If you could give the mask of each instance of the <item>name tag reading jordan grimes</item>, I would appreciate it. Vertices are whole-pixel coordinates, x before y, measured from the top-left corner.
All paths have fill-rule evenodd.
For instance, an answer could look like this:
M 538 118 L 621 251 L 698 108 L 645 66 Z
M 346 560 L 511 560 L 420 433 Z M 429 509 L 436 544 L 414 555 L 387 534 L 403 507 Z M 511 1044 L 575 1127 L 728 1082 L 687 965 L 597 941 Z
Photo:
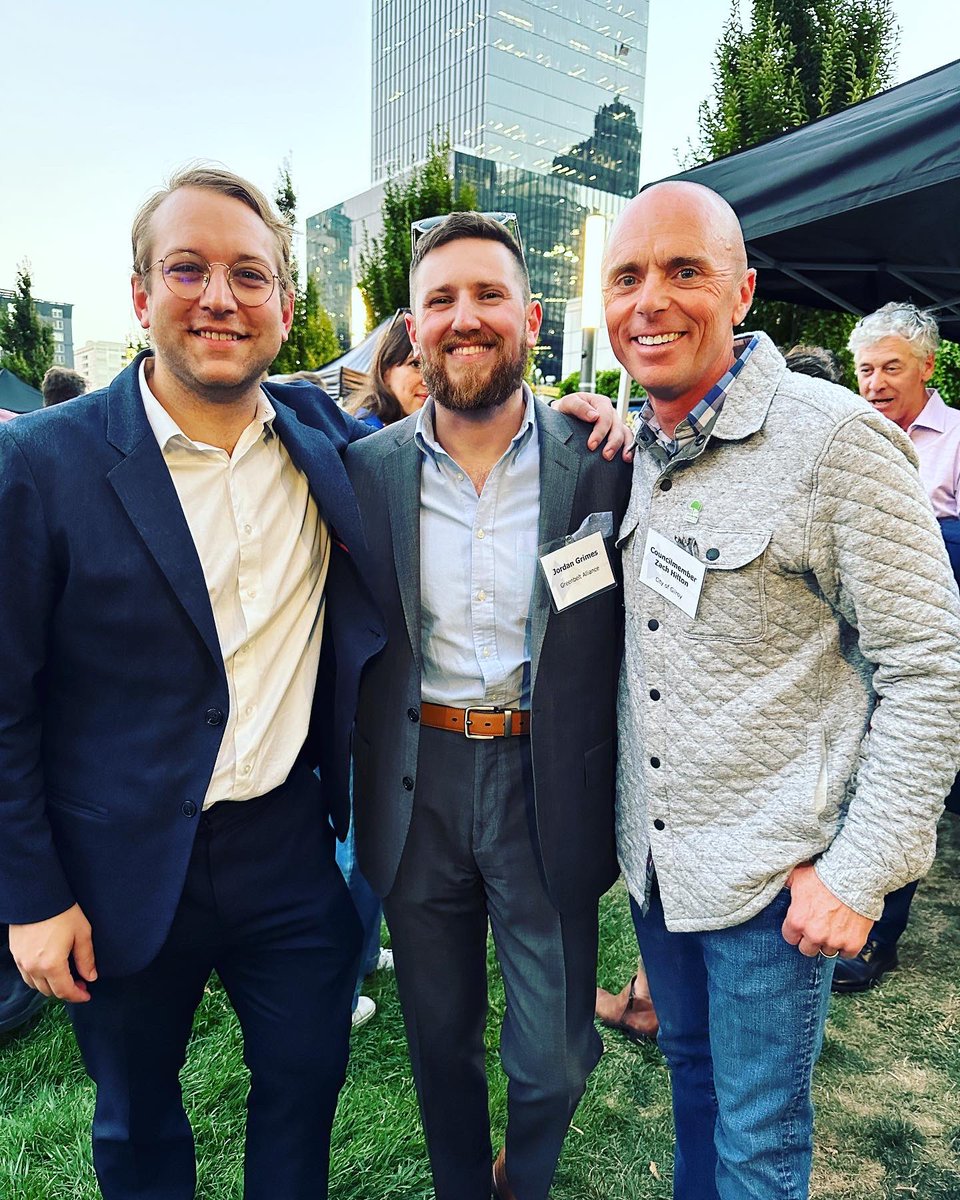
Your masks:
M 549 588 L 555 611 L 559 612 L 616 585 L 602 533 L 598 531 L 569 542 L 560 548 L 544 554 L 540 557 L 540 565 Z
M 706 570 L 706 565 L 651 527 L 648 532 L 642 560 L 640 578 L 642 582 L 692 618 L 696 615 Z

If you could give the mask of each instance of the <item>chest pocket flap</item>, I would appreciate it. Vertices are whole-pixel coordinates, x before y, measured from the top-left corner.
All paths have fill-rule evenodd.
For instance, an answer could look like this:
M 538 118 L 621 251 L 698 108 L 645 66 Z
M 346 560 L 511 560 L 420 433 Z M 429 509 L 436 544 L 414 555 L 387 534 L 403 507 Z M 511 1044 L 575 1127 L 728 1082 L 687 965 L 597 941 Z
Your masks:
M 707 567 L 697 615 L 686 630 L 686 636 L 700 640 L 716 639 L 736 643 L 759 641 L 765 636 L 767 622 L 766 599 L 764 589 L 766 569 L 766 551 L 772 536 L 771 530 L 731 531 L 700 528 L 694 534 L 699 550 L 698 556 Z

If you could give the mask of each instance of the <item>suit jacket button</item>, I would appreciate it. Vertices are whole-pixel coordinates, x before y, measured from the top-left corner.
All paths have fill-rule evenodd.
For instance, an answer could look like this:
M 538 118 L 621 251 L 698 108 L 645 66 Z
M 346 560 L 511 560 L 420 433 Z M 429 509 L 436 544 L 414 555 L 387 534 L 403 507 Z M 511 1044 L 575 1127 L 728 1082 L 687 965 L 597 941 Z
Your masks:
M 188 817 L 193 817 L 197 811 L 197 806 L 193 801 L 187 800 L 181 805 L 181 812 Z
M 419 710 L 415 707 L 410 707 L 407 711 L 407 715 L 410 721 L 415 723 L 419 721 L 420 715 Z
M 414 781 L 410 776 L 405 776 L 402 780 L 402 784 L 404 789 L 409 792 L 413 790 L 414 786 Z
M 665 829 L 665 823 L 662 819 L 656 819 L 653 823 L 656 830 L 661 831 Z
M 205 715 L 205 720 L 208 725 L 213 726 L 218 726 L 222 724 L 224 717 L 222 711 L 217 708 L 211 707 L 206 710 Z

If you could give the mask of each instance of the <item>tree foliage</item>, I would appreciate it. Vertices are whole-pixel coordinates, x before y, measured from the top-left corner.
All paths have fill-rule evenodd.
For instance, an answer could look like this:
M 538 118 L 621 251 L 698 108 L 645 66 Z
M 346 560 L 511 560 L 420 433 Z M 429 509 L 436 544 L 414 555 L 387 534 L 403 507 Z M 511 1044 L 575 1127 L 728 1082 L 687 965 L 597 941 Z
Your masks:
M 749 25 L 744 27 L 735 1 L 721 38 L 714 70 L 713 97 L 701 105 L 699 119 L 700 144 L 691 150 L 689 167 L 751 146 L 874 95 L 893 81 L 899 38 L 890 0 L 752 0 Z
M 595 394 L 604 395 L 615 401 L 618 399 L 621 370 L 613 370 L 601 370 L 597 372 Z M 560 396 L 571 394 L 580 391 L 580 372 L 576 371 L 563 378 L 557 386 Z M 631 385 L 631 398 L 638 398 L 647 394 L 634 380 Z
M 718 48 L 712 98 L 701 105 L 699 120 L 700 144 L 690 152 L 687 167 L 742 150 L 867 98 L 891 84 L 896 66 L 898 33 L 890 0 L 752 0 L 748 26 L 744 27 L 735 0 Z M 855 319 L 847 314 L 781 302 L 757 300 L 752 309 L 749 327 L 762 329 L 784 349 L 798 343 L 821 345 L 837 352 L 852 383 L 852 361 L 845 345 Z M 762 294 L 762 271 L 758 291 Z
M 31 280 L 28 264 L 24 263 L 18 267 L 16 293 L 11 314 L 0 306 L 0 364 L 32 387 L 39 389 L 44 375 L 54 360 L 54 342 L 52 330 L 39 316 L 31 295 Z
M 305 285 L 301 285 L 299 265 L 294 255 L 291 266 L 295 303 L 293 321 L 287 341 L 282 346 L 271 367 L 271 374 L 290 374 L 303 370 L 314 370 L 339 357 L 341 350 L 331 317 L 320 303 L 318 289 L 314 278 L 309 275 Z M 274 200 L 281 215 L 291 228 L 295 230 L 297 197 L 292 183 L 289 160 L 282 165 Z
M 476 197 L 471 186 L 461 186 L 458 191 L 449 170 L 450 143 L 448 138 L 437 143 L 431 140 L 426 160 L 408 172 L 391 177 L 386 183 L 382 208 L 383 232 L 377 237 L 365 240 L 360 256 L 359 288 L 367 309 L 369 327 L 373 328 L 409 302 L 408 276 L 411 258 L 411 222 L 428 217 L 475 209 Z

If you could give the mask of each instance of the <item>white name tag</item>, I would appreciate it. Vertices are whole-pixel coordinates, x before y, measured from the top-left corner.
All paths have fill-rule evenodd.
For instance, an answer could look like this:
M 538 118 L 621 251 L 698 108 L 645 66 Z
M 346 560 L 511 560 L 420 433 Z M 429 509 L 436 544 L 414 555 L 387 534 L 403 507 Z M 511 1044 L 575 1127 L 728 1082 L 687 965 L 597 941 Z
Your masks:
M 692 618 L 696 615 L 707 566 L 676 544 L 650 527 L 648 531 L 641 567 L 640 581 Z
M 549 587 L 555 609 L 559 612 L 616 584 L 602 533 L 596 532 L 541 556 L 540 565 Z

